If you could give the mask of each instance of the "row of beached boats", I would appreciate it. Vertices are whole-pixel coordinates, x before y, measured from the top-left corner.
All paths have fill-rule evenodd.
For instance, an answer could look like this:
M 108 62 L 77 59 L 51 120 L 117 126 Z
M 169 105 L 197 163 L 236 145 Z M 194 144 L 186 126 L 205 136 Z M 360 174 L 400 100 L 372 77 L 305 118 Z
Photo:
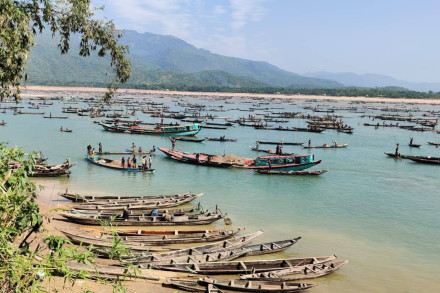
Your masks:
M 334 262 L 336 255 L 300 258 L 264 259 L 241 259 L 245 257 L 252 257 L 280 252 L 296 244 L 302 237 L 293 237 L 282 240 L 256 244 L 251 243 L 264 232 L 258 231 L 239 236 L 246 228 L 222 230 L 171 230 L 121 229 L 120 226 L 130 225 L 155 226 L 157 222 L 166 225 L 194 225 L 192 218 L 208 217 L 212 214 L 216 220 L 226 217 L 217 209 L 213 213 L 203 209 L 200 204 L 189 208 L 179 208 L 180 205 L 198 198 L 203 194 L 186 193 L 155 196 L 99 196 L 74 194 L 67 191 L 59 195 L 76 203 L 70 210 L 58 213 L 69 221 L 85 225 L 97 225 L 106 221 L 111 222 L 113 229 L 106 228 L 98 234 L 84 231 L 77 233 L 64 229 L 60 230 L 72 243 L 89 247 L 101 257 L 111 257 L 110 250 L 116 239 L 124 248 L 119 265 L 108 265 L 102 264 L 88 265 L 71 262 L 65 264 L 74 272 L 86 272 L 92 277 L 116 279 L 127 275 L 126 265 L 135 265 L 139 268 L 131 277 L 135 278 L 160 281 L 159 277 L 155 276 L 154 269 L 174 272 L 176 276 L 162 281 L 164 286 L 170 286 L 177 289 L 204 292 L 221 292 L 221 290 L 257 292 L 294 292 L 311 288 L 316 285 L 295 282 L 304 279 L 311 279 L 331 274 L 348 262 Z M 185 279 L 181 279 L 182 273 L 186 274 Z M 214 279 L 215 276 L 222 276 L 221 279 Z

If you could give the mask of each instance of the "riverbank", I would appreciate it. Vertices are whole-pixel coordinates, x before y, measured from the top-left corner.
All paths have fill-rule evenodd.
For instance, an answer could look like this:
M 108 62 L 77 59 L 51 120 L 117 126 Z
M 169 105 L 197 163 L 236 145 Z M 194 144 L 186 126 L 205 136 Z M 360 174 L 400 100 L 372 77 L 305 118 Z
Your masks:
M 343 96 L 339 97 L 329 96 L 303 95 L 292 95 L 270 94 L 239 93 L 215 92 L 192 92 L 176 91 L 154 90 L 130 89 L 124 89 L 122 88 L 118 90 L 118 94 L 146 94 L 169 95 L 201 96 L 215 96 L 222 97 L 245 98 L 253 97 L 254 98 L 279 99 L 304 100 L 312 99 L 313 100 L 353 101 L 363 102 L 398 103 L 432 104 L 440 105 L 440 100 L 432 99 L 413 99 L 395 98 L 397 99 L 378 97 L 353 97 Z M 91 92 L 103 93 L 108 90 L 105 88 L 77 87 L 38 86 L 28 86 L 23 89 L 23 97 L 29 96 L 33 97 L 45 95 L 41 94 L 28 93 L 31 91 L 35 91 L 51 93 L 65 91 L 74 92 L 93 93 Z
M 40 208 L 40 213 L 44 219 L 43 229 L 46 230 L 43 235 L 55 235 L 65 237 L 61 230 L 65 230 L 71 233 L 89 233 L 99 235 L 101 227 L 95 227 L 78 225 L 65 220 L 53 209 L 68 209 L 71 204 L 71 202 L 58 195 L 66 190 L 65 186 L 58 181 L 52 180 L 37 179 L 33 180 L 38 187 L 40 186 L 44 188 L 38 192 L 37 202 Z M 80 279 L 76 280 L 73 285 L 69 282 L 64 282 L 64 279 L 60 277 L 55 277 L 51 280 L 45 280 L 42 285 L 50 292 L 58 291 L 56 292 L 83 292 L 90 290 L 93 292 L 99 292 L 112 291 L 112 284 L 105 284 L 92 280 L 84 280 Z M 156 270 L 151 270 L 151 275 L 159 278 L 159 281 L 153 281 L 142 279 L 129 279 L 123 283 L 128 292 L 156 292 L 160 293 L 175 292 L 171 289 L 162 287 L 162 283 L 168 278 L 185 277 L 188 275 Z M 97 264 L 106 264 L 109 260 L 96 259 Z

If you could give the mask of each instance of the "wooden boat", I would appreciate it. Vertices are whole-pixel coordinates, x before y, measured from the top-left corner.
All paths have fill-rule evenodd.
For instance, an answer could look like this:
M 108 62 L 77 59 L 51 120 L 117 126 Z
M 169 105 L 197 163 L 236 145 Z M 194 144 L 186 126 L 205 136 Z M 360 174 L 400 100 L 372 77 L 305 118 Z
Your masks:
M 200 143 L 206 140 L 205 138 L 201 139 L 193 138 L 183 136 L 181 137 L 175 137 L 176 140 L 190 142 L 195 142 Z
M 8 123 L 5 121 L 1 121 L 0 124 L 0 126 L 4 126 Z
M 114 238 L 106 238 L 105 239 L 93 237 L 92 236 L 77 234 L 73 234 L 63 230 L 60 230 L 65 236 L 75 244 L 80 244 L 84 246 L 104 247 L 108 248 L 113 247 L 114 243 Z M 166 252 L 172 250 L 172 249 L 166 247 L 152 246 L 145 243 L 140 242 L 136 242 L 126 241 L 121 238 L 117 238 L 121 240 L 121 244 L 126 248 L 130 250 L 138 251 L 159 252 Z
M 113 151 L 96 152 L 96 154 L 101 155 L 140 155 L 151 154 L 155 152 L 155 149 L 150 150 L 146 151 L 138 152 L 131 152 L 133 151 L 126 149 L 128 150 L 117 152 L 118 151 L 112 152 Z
M 338 127 L 337 131 L 343 133 L 349 134 L 353 134 L 353 129 L 351 128 L 343 129 L 339 129 Z
M 312 264 L 294 267 L 275 271 L 255 273 L 240 276 L 240 279 L 249 280 L 272 281 L 280 282 L 291 281 L 295 281 L 299 280 L 316 278 L 328 275 L 338 270 L 344 265 L 348 263 L 347 259 L 346 261 L 339 262 L 328 264 Z
M 418 144 L 407 144 L 411 147 L 421 148 L 419 147 L 422 145 Z
M 205 212 L 202 207 L 200 203 L 190 208 L 182 209 L 173 208 L 171 209 L 160 209 L 156 208 L 144 209 L 131 209 L 127 208 L 127 217 L 132 218 L 136 217 L 153 216 L 162 216 L 166 214 L 181 215 L 189 213 L 196 214 L 200 214 Z M 115 217 L 121 217 L 123 210 L 120 211 L 110 210 L 111 211 L 99 209 L 99 205 L 96 209 L 82 209 L 80 205 L 71 207 L 73 208 L 67 212 L 80 215 L 91 215 L 98 216 L 103 219 L 109 219 Z
M 433 145 L 437 147 L 439 147 L 440 145 L 440 143 L 430 142 L 426 142 L 430 145 Z
M 194 243 L 198 243 L 219 241 L 227 239 L 232 237 L 241 231 L 241 228 L 233 230 L 223 230 L 220 232 L 193 234 L 160 234 L 138 235 L 121 235 L 116 232 L 118 236 L 122 239 L 126 241 L 141 242 L 145 244 L 152 245 L 164 245 L 173 244 Z
M 206 293 L 208 291 L 207 286 L 200 285 L 197 280 L 185 279 L 179 279 L 169 278 L 171 279 L 167 279 L 165 283 L 161 283 L 163 287 L 169 287 L 174 288 L 185 291 L 192 292 L 201 292 Z
M 111 221 L 112 224 L 118 226 L 162 226 L 185 225 L 201 225 L 210 224 L 224 217 L 221 213 L 214 212 L 210 212 L 202 214 L 187 214 L 175 216 L 172 214 L 166 214 L 162 216 L 146 216 L 130 217 L 126 219 L 122 217 L 118 217 L 110 219 L 96 215 L 89 215 L 61 212 L 60 215 L 73 222 L 86 225 L 100 225 L 102 221 Z
M 207 285 L 211 284 L 221 289 L 233 291 L 256 292 L 292 292 L 296 292 L 312 288 L 317 285 L 311 284 L 295 283 L 285 282 L 263 281 L 237 280 L 217 280 L 205 277 L 207 278 L 199 279 L 199 283 L 203 285 Z
M 282 175 L 320 175 L 327 172 L 328 170 L 329 169 L 325 170 L 321 170 L 303 171 L 288 171 L 260 170 L 254 170 L 257 172 L 261 174 L 265 174 Z
M 206 140 L 212 141 L 227 142 L 236 142 L 237 140 L 238 139 L 224 138 L 220 137 L 218 138 L 210 137 L 206 137 Z
M 261 152 L 272 154 L 275 154 L 275 150 L 269 149 L 262 149 L 250 146 L 249 147 L 252 151 Z
M 173 136 L 177 135 L 184 136 L 193 136 L 197 134 L 201 129 L 200 124 L 194 124 L 171 126 L 162 126 L 152 127 L 132 125 L 107 124 L 102 122 L 98 124 L 100 124 L 104 129 L 108 131 L 125 133 L 140 134 L 150 134 L 168 136 Z
M 127 262 L 134 263 L 157 263 L 163 264 L 186 263 L 195 263 L 213 261 L 220 261 L 219 257 L 230 257 L 234 256 L 234 258 L 241 256 L 251 251 L 251 249 L 244 249 L 236 250 L 250 243 L 254 239 L 262 234 L 264 231 L 258 231 L 253 233 L 238 237 L 232 239 L 200 246 L 187 248 L 170 252 L 149 254 L 140 254 L 139 256 L 132 259 L 128 259 Z M 217 254 L 221 252 L 228 252 L 225 254 Z M 195 256 L 201 256 L 201 258 L 193 258 Z M 187 258 L 192 256 L 192 260 Z
M 252 151 L 268 153 L 271 154 L 275 154 L 276 152 L 275 150 L 269 149 L 269 150 L 257 148 L 255 147 L 249 146 L 249 147 Z M 283 153 L 282 155 L 285 156 L 289 156 L 294 154 L 292 153 Z
M 235 164 L 224 162 L 218 161 L 219 157 L 215 155 L 211 155 L 202 153 L 197 153 L 189 154 L 181 151 L 166 149 L 168 148 L 160 148 L 159 146 L 159 150 L 166 154 L 169 158 L 185 163 L 197 165 L 201 165 L 218 167 L 227 168 L 232 166 Z
M 43 116 L 43 118 L 50 119 L 66 119 L 70 117 L 68 116 L 55 116 L 49 115 L 51 116 Z
M 81 273 L 83 277 L 85 272 L 89 278 L 96 278 L 113 280 L 127 278 L 140 279 L 147 280 L 158 281 L 161 279 L 159 277 L 151 275 L 151 270 L 142 269 L 138 269 L 129 273 L 125 267 L 108 265 L 96 264 L 85 264 L 79 263 L 75 261 L 70 261 L 65 264 L 70 270 L 77 273 Z
M 74 206 L 73 208 L 82 210 L 105 211 L 122 211 L 125 207 L 129 210 L 149 210 L 161 208 L 168 208 L 177 206 L 191 201 L 203 195 L 203 193 L 198 194 L 191 194 L 185 197 L 175 199 L 149 200 L 134 200 L 126 199 L 111 201 L 106 203 L 98 202 L 90 202 L 89 204 L 85 205 Z
M 435 164 L 440 165 L 440 158 L 436 158 L 432 157 L 433 158 L 427 157 L 423 158 L 419 157 L 410 157 L 409 159 L 413 161 L 418 163 L 431 164 Z
M 189 199 L 192 200 L 199 197 L 203 195 L 203 193 L 193 194 L 190 192 L 179 194 L 166 195 L 152 196 L 134 196 L 130 195 L 122 196 L 105 196 L 83 195 L 70 193 L 69 194 L 67 190 L 63 193 L 59 193 L 59 195 L 65 198 L 76 202 L 99 203 L 99 204 L 106 203 L 123 200 L 125 201 L 129 200 L 130 201 L 143 201 L 143 203 L 151 202 L 166 201 L 179 200 L 191 198 Z
M 256 143 L 262 144 L 279 145 L 302 145 L 305 143 L 301 142 L 293 142 L 277 141 L 256 141 Z
M 259 272 L 276 271 L 299 266 L 312 265 L 320 264 L 334 260 L 337 256 L 333 255 L 331 256 L 300 258 L 294 258 L 270 260 L 241 261 L 225 262 L 214 262 L 190 265 L 186 264 L 155 265 L 152 265 L 154 269 L 188 273 L 195 273 L 205 275 L 214 275 L 247 274 L 251 272 L 257 273 Z
M 246 162 L 240 167 L 244 168 L 258 170 L 267 170 L 290 171 L 298 171 L 306 169 L 312 167 L 321 163 L 321 160 L 314 160 L 314 155 L 308 154 L 300 154 L 298 155 L 276 156 L 262 156 Z
M 399 154 L 397 157 L 395 153 L 389 153 L 385 152 L 386 155 L 390 157 L 392 157 L 398 159 L 409 159 L 411 157 L 413 157 L 409 155 L 405 155 Z
M 62 164 L 57 165 L 41 164 L 36 164 L 33 169 L 29 176 L 34 177 L 56 177 L 65 175 L 70 176 L 71 172 L 72 171 L 68 170 L 76 164 L 71 164 L 70 160 L 68 159 Z
M 348 144 L 333 145 L 334 144 L 330 145 L 328 144 L 324 144 L 320 146 L 304 146 L 302 147 L 306 149 L 317 148 L 347 148 L 348 146 Z
M 87 161 L 95 165 L 105 167 L 122 171 L 135 172 L 153 172 L 156 170 L 154 169 L 149 169 L 143 170 L 141 165 L 136 168 L 126 168 L 122 166 L 121 165 L 121 161 L 119 160 L 112 160 L 104 158 L 99 158 L 97 157 L 93 158 L 86 154 L 85 158 Z
M 70 129 L 66 128 L 64 129 L 60 129 L 61 132 L 64 132 L 70 133 L 74 132 Z
M 228 129 L 227 127 L 217 126 L 205 125 L 201 125 L 203 128 L 212 129 L 224 130 Z

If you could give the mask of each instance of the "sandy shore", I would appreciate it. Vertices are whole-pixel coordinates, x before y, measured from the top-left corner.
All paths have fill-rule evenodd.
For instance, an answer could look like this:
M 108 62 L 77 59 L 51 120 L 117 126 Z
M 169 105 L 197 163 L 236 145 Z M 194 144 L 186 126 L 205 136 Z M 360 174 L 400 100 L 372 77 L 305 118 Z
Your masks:
M 99 235 L 101 227 L 82 226 L 66 221 L 52 209 L 69 208 L 70 202 L 57 194 L 65 191 L 65 186 L 61 185 L 58 181 L 39 179 L 34 181 L 37 186 L 44 186 L 44 189 L 40 191 L 37 200 L 40 208 L 40 212 L 43 216 L 44 220 L 43 229 L 46 230 L 45 235 L 55 235 L 64 236 L 59 230 L 65 230 L 74 233 L 91 233 Z M 92 280 L 84 280 L 80 279 L 75 281 L 73 285 L 68 282 L 64 282 L 64 278 L 54 277 L 53 279 L 43 281 L 42 286 L 49 292 L 85 292 L 88 290 L 95 292 L 112 292 L 112 286 L 108 284 L 102 284 Z M 165 271 L 151 270 L 150 274 L 160 278 L 160 281 L 138 280 L 129 280 L 124 282 L 128 292 L 155 292 L 159 293 L 174 292 L 178 292 L 174 289 L 162 287 L 162 283 L 168 278 L 173 278 L 178 277 L 183 278 L 187 278 L 188 274 L 179 274 Z M 108 260 L 97 259 L 97 263 L 107 264 Z
M 432 99 L 415 99 L 395 98 L 397 99 L 378 97 L 351 97 L 343 96 L 339 97 L 327 96 L 303 95 L 292 95 L 270 94 L 237 93 L 224 93 L 202 92 L 167 91 L 161 90 L 124 89 L 120 88 L 117 93 L 140 94 L 186 95 L 191 96 L 208 96 L 231 97 L 237 97 L 235 98 L 243 97 L 266 98 L 271 99 L 275 98 L 280 99 L 308 99 L 325 100 L 348 101 L 363 101 L 376 102 L 399 103 L 435 104 L 440 104 L 440 100 Z M 22 97 L 31 96 L 44 96 L 44 94 L 27 93 L 27 91 L 54 92 L 66 91 L 77 92 L 97 92 L 101 93 L 106 92 L 107 88 L 74 87 L 39 86 L 38 86 L 28 86 L 23 89 Z

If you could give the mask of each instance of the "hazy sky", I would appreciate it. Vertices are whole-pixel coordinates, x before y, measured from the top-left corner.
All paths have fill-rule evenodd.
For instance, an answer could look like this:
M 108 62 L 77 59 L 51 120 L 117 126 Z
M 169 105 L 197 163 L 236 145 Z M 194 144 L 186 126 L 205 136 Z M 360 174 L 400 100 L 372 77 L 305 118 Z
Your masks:
M 115 21 L 118 28 L 176 36 L 199 48 L 206 49 L 214 53 L 253 60 L 266 61 L 286 70 L 298 73 L 314 71 L 373 73 L 390 75 L 396 78 L 411 81 L 440 82 L 440 0 L 92 0 L 92 4 L 105 6 L 104 16 Z

